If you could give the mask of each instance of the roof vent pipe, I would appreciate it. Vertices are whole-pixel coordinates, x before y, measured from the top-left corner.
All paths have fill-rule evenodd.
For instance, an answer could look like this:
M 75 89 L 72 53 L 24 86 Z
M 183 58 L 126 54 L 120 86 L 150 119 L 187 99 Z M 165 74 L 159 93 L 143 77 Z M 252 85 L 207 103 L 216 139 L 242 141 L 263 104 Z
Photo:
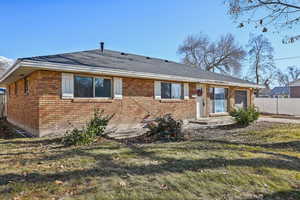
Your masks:
M 104 48 L 104 42 L 100 42 L 100 49 L 102 54 L 103 54 Z

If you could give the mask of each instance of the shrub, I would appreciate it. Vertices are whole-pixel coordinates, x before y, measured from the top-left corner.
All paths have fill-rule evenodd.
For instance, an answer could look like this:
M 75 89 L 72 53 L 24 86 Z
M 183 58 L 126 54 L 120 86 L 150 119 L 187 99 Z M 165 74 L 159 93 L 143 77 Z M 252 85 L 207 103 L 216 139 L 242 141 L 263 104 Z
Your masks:
M 97 109 L 98 110 L 95 110 L 93 118 L 88 122 L 87 126 L 86 131 L 92 135 L 99 136 L 103 136 L 104 130 L 105 132 L 106 127 L 111 119 L 114 115 L 115 114 L 104 116 L 104 112 L 102 109 L 101 112 Z
M 103 109 L 100 113 L 99 110 L 95 110 L 93 118 L 88 122 L 86 127 L 84 127 L 80 130 L 76 128 L 70 131 L 67 131 L 65 135 L 62 140 L 63 144 L 68 146 L 75 145 L 86 145 L 90 144 L 94 142 L 97 136 L 103 136 L 103 134 L 107 125 L 110 120 L 114 115 L 106 116 L 103 115 Z
M 156 118 L 153 122 L 148 123 L 146 127 L 150 129 L 147 133 L 148 138 L 149 137 L 153 137 L 156 140 L 168 140 L 175 141 L 183 139 L 182 127 L 182 123 L 183 124 L 181 120 L 176 120 L 172 118 L 171 114 L 167 114 L 162 117 L 160 117 Z
M 251 123 L 258 119 L 259 115 L 258 109 L 253 106 L 252 106 L 245 109 L 241 108 L 235 109 L 232 111 L 230 113 L 231 116 L 234 117 L 238 124 L 243 126 L 247 126 Z
M 69 131 L 67 131 L 65 136 L 64 136 L 62 140 L 63 144 L 67 146 L 76 145 L 82 145 L 91 144 L 95 139 L 95 137 L 89 134 L 84 128 L 81 130 L 74 128 L 73 130 Z

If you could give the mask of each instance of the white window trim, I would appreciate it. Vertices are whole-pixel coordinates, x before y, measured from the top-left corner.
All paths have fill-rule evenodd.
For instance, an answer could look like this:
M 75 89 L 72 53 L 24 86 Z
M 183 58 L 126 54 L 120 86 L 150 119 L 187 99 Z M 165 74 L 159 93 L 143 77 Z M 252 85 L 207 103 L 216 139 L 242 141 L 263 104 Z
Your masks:
M 157 100 L 161 100 L 161 81 L 154 81 L 154 98 Z
M 74 75 L 71 73 L 62 73 L 61 76 L 61 95 L 62 99 L 73 99 L 74 97 Z M 64 78 L 68 77 L 72 80 L 71 83 L 72 86 L 71 87 L 72 93 L 71 91 L 69 92 L 64 91 L 65 87 L 64 83 L 65 84 L 64 80 L 65 82 Z
M 183 86 L 183 98 L 186 100 L 190 99 L 189 98 L 189 83 L 184 83 Z
M 112 93 L 113 99 L 122 99 L 123 97 L 123 79 L 119 77 L 114 77 L 113 80 L 112 88 L 113 94 Z M 118 87 L 117 84 L 120 84 Z

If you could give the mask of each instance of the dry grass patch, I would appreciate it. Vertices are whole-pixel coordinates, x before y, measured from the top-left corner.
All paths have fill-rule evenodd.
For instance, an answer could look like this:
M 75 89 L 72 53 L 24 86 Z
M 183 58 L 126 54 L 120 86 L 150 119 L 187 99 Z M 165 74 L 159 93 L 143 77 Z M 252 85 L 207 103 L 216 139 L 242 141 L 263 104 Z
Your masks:
M 37 139 L 20 139 L 0 140 L 0 199 L 153 199 L 249 199 L 300 199 L 300 150 L 299 146 L 300 140 L 300 125 L 289 125 L 259 124 L 260 130 L 250 128 L 235 130 L 225 130 L 229 133 L 222 140 L 218 135 L 218 131 L 208 137 L 194 137 L 191 141 L 179 142 L 127 145 L 113 141 L 103 139 L 92 145 L 83 147 L 65 147 L 58 143 L 56 139 L 47 138 Z

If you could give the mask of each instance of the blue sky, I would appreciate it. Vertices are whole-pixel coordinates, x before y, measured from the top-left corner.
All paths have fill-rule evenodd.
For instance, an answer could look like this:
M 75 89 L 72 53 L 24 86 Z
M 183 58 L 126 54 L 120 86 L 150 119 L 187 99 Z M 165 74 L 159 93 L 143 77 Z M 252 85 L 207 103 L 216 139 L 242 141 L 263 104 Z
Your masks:
M 110 49 L 179 61 L 181 57 L 176 53 L 178 47 L 187 35 L 202 32 L 207 34 L 213 41 L 221 35 L 230 32 L 236 36 L 240 44 L 245 45 L 248 40 L 249 32 L 256 30 L 246 29 L 238 29 L 227 14 L 222 0 L 205 1 L 197 0 L 184 1 L 180 0 L 69 0 L 1 0 L 0 5 L 0 56 L 13 58 L 52 54 L 99 48 L 99 41 L 104 41 L 106 48 Z M 276 58 L 298 56 L 300 55 L 300 41 L 288 46 L 281 43 L 282 35 L 270 33 L 265 34 L 274 45 Z M 276 61 L 278 68 L 284 69 L 288 65 L 298 65 L 300 59 Z

